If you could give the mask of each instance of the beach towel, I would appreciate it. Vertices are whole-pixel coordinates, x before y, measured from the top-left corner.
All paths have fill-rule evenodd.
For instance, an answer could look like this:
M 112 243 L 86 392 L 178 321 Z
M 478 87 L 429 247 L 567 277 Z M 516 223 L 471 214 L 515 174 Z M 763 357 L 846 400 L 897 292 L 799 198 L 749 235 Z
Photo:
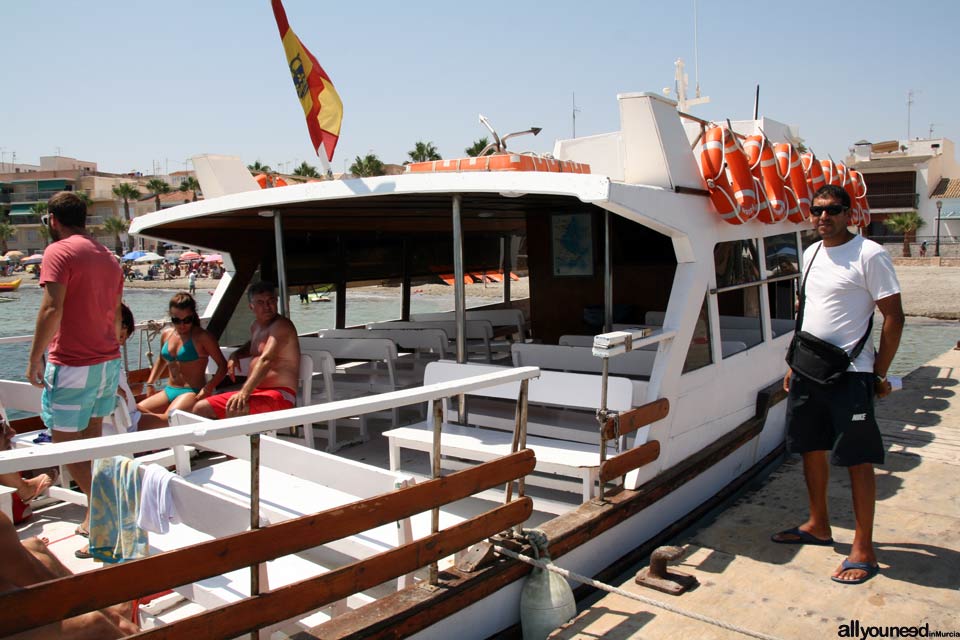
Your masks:
M 137 525 L 138 509 L 140 497 L 140 483 L 137 471 L 138 462 L 127 457 L 117 456 L 112 458 L 97 459 L 94 463 L 90 500 L 90 521 L 89 550 L 94 559 L 107 563 L 116 563 L 148 556 L 148 536 Z
M 178 524 L 179 520 L 169 487 L 170 479 L 175 475 L 160 465 L 152 464 L 144 466 L 142 480 L 141 495 L 137 525 L 144 530 L 160 534 L 166 534 L 169 530 L 170 522 Z

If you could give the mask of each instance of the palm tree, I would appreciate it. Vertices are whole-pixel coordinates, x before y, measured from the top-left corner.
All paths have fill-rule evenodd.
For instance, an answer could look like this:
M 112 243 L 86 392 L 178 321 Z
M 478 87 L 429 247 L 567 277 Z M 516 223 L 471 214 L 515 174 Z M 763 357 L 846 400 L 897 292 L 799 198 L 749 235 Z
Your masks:
M 41 224 L 38 230 L 39 235 L 40 235 L 44 242 L 44 247 L 47 247 L 51 238 L 50 234 L 50 230 L 48 226 Z
M 415 148 L 407 153 L 411 161 L 416 162 L 432 161 L 442 159 L 435 146 L 432 142 L 425 142 L 419 141 L 415 143 Z
M 312 178 L 319 178 L 320 176 L 316 168 L 304 161 L 297 167 L 293 171 L 293 175 Z
M 135 183 L 122 183 L 111 188 L 114 196 L 123 200 L 125 219 L 128 223 L 131 219 L 129 209 L 129 201 L 139 199 L 141 195 Z
M 93 200 L 86 191 L 75 191 L 74 193 L 81 199 L 88 208 L 93 204 Z
M 192 191 L 193 193 L 192 201 L 197 201 L 197 195 L 200 188 L 200 184 L 196 178 L 192 176 L 187 176 L 181 183 L 179 189 L 181 192 Z
M 368 177 L 384 175 L 384 167 L 382 162 L 376 155 L 371 153 L 362 158 L 357 156 L 354 163 L 349 168 L 350 173 L 358 177 Z
M 473 157 L 477 157 L 489 143 L 488 137 L 482 137 L 474 142 L 473 145 L 465 149 L 468 156 Z
M 8 244 L 8 240 L 12 239 L 16 235 L 17 231 L 16 227 L 8 222 L 7 220 L 0 221 L 0 255 L 7 253 L 9 249 Z
M 911 257 L 910 244 L 911 237 L 915 237 L 915 232 L 926 223 L 915 210 L 902 213 L 894 214 L 886 218 L 883 222 L 885 226 L 895 233 L 903 235 L 903 257 Z
M 273 172 L 272 168 L 269 166 L 261 163 L 258 158 L 252 165 L 247 166 L 248 170 L 255 174 L 262 173 L 269 174 Z
M 106 233 L 113 235 L 115 242 L 115 249 L 117 253 L 122 255 L 123 251 L 123 246 L 121 242 L 121 234 L 125 233 L 129 228 L 129 224 L 121 218 L 111 216 L 105 219 L 102 225 L 102 229 Z
M 161 209 L 160 199 L 160 195 L 168 193 L 172 190 L 170 186 L 167 182 L 157 178 L 152 178 L 146 185 L 147 190 L 154 194 L 155 198 L 155 210 L 158 211 Z

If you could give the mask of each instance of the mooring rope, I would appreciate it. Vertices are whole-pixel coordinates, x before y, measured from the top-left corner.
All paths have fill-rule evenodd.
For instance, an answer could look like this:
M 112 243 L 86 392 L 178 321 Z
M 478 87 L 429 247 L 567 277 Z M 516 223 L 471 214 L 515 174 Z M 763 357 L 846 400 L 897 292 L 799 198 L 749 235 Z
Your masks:
M 552 563 L 522 555 L 498 545 L 492 546 L 496 552 L 519 561 L 556 573 L 567 579 L 582 583 L 607 592 L 616 594 L 664 610 L 747 636 L 764 640 L 783 640 L 777 637 L 755 631 L 716 619 L 679 608 L 669 604 L 615 587 L 565 569 Z M 545 551 L 547 547 L 547 538 L 545 533 L 539 530 L 524 530 L 524 534 L 534 548 L 534 552 L 539 557 L 541 550 Z

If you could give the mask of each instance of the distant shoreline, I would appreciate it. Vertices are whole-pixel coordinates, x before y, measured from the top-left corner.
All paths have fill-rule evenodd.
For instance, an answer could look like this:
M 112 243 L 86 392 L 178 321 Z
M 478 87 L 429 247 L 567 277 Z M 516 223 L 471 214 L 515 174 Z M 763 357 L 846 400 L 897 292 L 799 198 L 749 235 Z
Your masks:
M 901 285 L 905 315 L 944 320 L 960 320 L 960 303 L 955 292 L 960 291 L 960 267 L 946 267 L 918 266 L 898 264 L 896 269 Z M 189 288 L 186 276 L 168 280 L 157 280 L 151 281 L 137 280 L 124 282 L 127 290 L 153 289 L 173 291 L 185 291 Z M 481 298 L 492 302 L 502 300 L 503 283 L 474 284 L 465 285 L 468 299 Z M 412 296 L 448 297 L 453 300 L 454 287 L 442 284 L 426 284 L 413 287 Z M 396 286 L 368 286 L 350 290 L 354 292 L 366 292 L 400 296 L 400 288 Z M 511 283 L 512 298 L 525 298 L 529 296 L 529 280 L 525 277 Z M 195 285 L 198 291 L 215 289 L 220 280 L 199 277 Z M 29 274 L 22 274 L 26 278 L 21 285 L 21 289 L 38 288 L 37 281 Z M 17 277 L 4 279 L 10 281 Z

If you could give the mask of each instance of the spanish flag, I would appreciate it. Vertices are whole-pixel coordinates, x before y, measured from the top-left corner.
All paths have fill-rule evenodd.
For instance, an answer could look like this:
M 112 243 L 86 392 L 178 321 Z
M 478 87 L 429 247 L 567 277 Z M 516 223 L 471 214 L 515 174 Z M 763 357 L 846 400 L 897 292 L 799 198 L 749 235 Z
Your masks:
M 272 6 L 293 81 L 305 115 L 312 143 L 318 155 L 321 143 L 325 149 L 328 161 L 332 161 L 334 152 L 339 136 L 343 113 L 342 102 L 330 79 L 314 57 L 306 48 L 290 27 L 281 0 L 271 0 Z

